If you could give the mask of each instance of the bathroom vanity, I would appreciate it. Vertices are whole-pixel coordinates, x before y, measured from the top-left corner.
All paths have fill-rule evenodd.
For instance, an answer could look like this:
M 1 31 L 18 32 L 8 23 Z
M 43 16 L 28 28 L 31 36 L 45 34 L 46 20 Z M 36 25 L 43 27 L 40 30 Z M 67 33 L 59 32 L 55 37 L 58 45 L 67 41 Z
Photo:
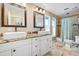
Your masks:
M 41 31 L 38 33 L 41 33 L 34 36 L 34 35 L 27 36 L 26 31 L 27 33 L 26 29 L 25 30 L 25 32 L 19 32 L 17 28 L 23 28 L 23 29 L 25 28 L 27 27 L 27 17 L 26 19 L 27 13 L 26 14 L 27 9 L 26 8 L 16 4 L 12 3 L 11 4 L 7 3 L 9 4 L 2 4 L 2 16 L 1 14 L 2 18 L 2 22 L 1 20 L 2 24 L 1 23 L 2 27 L 11 27 L 15 28 L 15 33 L 14 31 L 10 32 L 7 34 L 5 33 L 2 35 L 0 35 L 1 37 L 0 36 L 0 56 L 41 56 L 45 54 L 50 51 L 51 51 L 52 47 L 52 38 L 51 34 L 45 34 L 49 32 L 43 32 L 46 30 L 42 31 L 42 29 L 46 28 L 44 26 L 44 15 L 35 12 L 34 17 L 35 17 L 34 20 L 34 24 L 33 24 L 35 29 L 39 29 L 38 31 Z M 29 31 L 33 31 L 31 30 L 29 30 L 30 28 L 30 24 L 29 27 L 28 28 Z M 2 38 L 1 38 L 2 36 L 4 37 Z M 34 30 L 35 31 L 36 31 L 38 30 Z M 30 23 L 28 23 L 29 25 Z M 1 41 L 2 40 L 4 41 Z
M 19 40 L 18 38 L 18 40 L 10 41 L 9 42 L 0 44 L 0 56 L 41 56 L 45 54 L 50 51 L 51 51 L 52 47 L 52 39 L 51 35 L 41 35 L 43 36 L 39 35 L 38 36 L 26 38 L 24 40 L 24 38 Z

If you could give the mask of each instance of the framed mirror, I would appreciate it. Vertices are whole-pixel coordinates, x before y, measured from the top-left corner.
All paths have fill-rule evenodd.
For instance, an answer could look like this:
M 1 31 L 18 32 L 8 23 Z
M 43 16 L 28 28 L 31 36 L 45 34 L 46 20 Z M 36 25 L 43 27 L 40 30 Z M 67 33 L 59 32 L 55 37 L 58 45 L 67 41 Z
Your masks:
M 34 12 L 34 28 L 44 28 L 44 22 L 45 24 L 44 18 L 44 14 L 38 13 L 39 12 Z
M 26 27 L 26 8 L 22 6 L 18 5 L 14 3 L 6 3 L 2 4 L 2 27 Z

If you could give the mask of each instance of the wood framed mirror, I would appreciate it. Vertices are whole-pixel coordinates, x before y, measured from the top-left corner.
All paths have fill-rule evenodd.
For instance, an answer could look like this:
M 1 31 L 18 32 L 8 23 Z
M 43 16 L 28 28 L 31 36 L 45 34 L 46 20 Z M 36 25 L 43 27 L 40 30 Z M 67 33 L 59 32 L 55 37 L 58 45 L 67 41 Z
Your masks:
M 44 22 L 45 24 L 44 15 L 44 14 L 39 13 L 35 11 L 34 12 L 34 28 L 44 28 L 44 24 L 45 26 Z
M 13 3 L 5 3 L 3 4 L 2 5 L 2 27 L 26 27 L 26 8 L 20 5 Z

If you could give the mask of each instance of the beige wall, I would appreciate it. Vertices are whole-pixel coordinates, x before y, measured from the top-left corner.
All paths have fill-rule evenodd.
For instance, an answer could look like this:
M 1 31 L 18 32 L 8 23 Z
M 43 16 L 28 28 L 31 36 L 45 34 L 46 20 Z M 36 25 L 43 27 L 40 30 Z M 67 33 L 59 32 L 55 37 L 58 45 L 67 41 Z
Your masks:
M 27 31 L 25 32 L 32 31 L 38 31 L 40 29 L 34 28 L 33 27 L 33 13 L 35 6 L 30 4 L 28 4 L 26 5 L 27 15 L 27 27 L 25 28 L 18 28 L 18 31 Z M 0 5 L 0 33 L 6 32 L 9 31 L 7 32 L 14 31 L 15 31 L 15 28 L 13 27 L 1 27 L 1 19 L 2 21 L 1 16 L 1 3 Z M 50 16 L 52 19 L 53 14 L 52 14 L 49 12 L 47 10 L 45 14 Z M 51 22 L 51 21 L 50 20 L 50 22 Z

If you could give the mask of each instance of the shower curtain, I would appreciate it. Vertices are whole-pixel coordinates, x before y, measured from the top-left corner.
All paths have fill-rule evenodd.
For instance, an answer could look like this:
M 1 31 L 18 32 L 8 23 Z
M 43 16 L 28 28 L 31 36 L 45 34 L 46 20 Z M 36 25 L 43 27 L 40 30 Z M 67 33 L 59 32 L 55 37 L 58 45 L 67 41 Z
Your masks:
M 72 40 L 72 18 L 70 17 L 66 18 L 62 18 L 62 22 L 61 35 L 62 41 L 68 40 Z

